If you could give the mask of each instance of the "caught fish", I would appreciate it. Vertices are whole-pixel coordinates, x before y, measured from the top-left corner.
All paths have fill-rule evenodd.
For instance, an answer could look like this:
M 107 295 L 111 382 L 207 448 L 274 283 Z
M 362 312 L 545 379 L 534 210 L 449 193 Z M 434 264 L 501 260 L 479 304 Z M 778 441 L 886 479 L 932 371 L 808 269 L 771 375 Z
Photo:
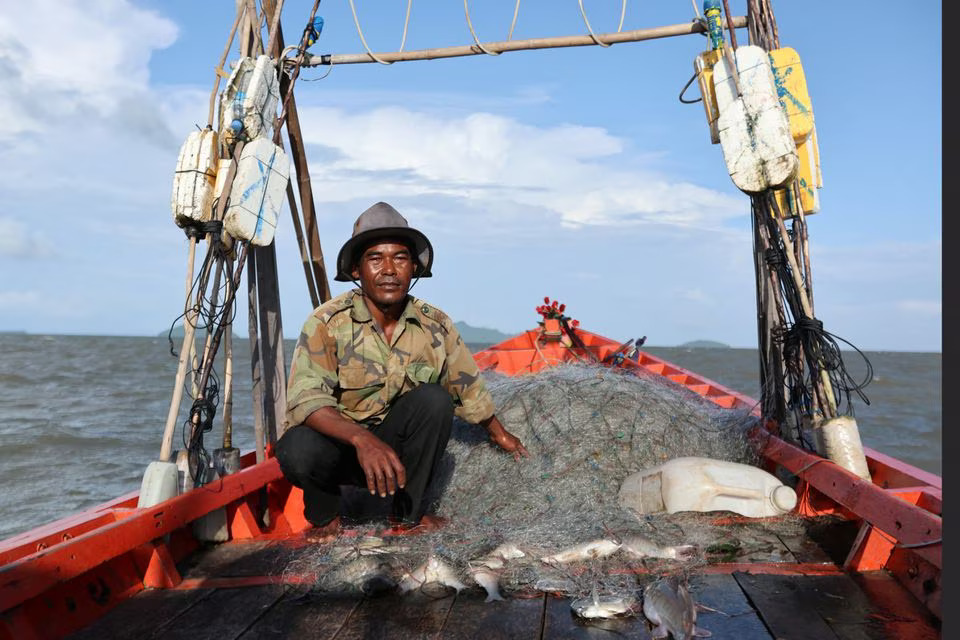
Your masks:
M 604 558 L 610 556 L 618 550 L 621 545 L 608 539 L 598 539 L 568 548 L 558 553 L 541 558 L 541 561 L 551 564 L 556 563 L 566 563 L 584 560 Z
M 685 582 L 680 581 L 675 575 L 666 578 L 662 578 L 648 585 L 644 591 L 643 611 L 645 616 L 654 626 L 652 633 L 654 638 L 667 638 L 669 633 L 676 640 L 690 640 L 694 637 L 710 637 L 712 632 L 696 627 L 696 608 Z
M 393 568 L 391 564 L 373 556 L 363 556 L 337 567 L 321 576 L 318 585 L 322 590 L 340 592 L 360 592 L 370 595 L 380 593 L 394 589 L 398 585 L 393 576 Z
M 471 567 L 469 571 L 472 579 L 488 593 L 485 602 L 500 601 L 504 600 L 499 591 L 499 575 L 488 567 L 483 566 Z
M 399 584 L 401 594 L 421 587 L 426 584 L 435 582 L 451 587 L 459 591 L 467 587 L 461 582 L 452 568 L 434 555 L 431 555 L 424 564 L 413 571 L 404 575 Z
M 689 560 L 694 556 L 697 548 L 693 545 L 661 546 L 640 535 L 634 535 L 623 538 L 620 551 L 635 558 L 655 558 Z
M 504 568 L 506 560 L 515 559 L 525 557 L 526 554 L 513 543 L 504 543 L 499 546 L 483 557 L 469 562 L 472 567 L 484 566 L 490 569 L 500 569 Z
M 534 585 L 534 589 L 541 592 L 565 594 L 575 593 L 578 589 L 577 584 L 571 580 L 563 578 L 548 578 L 540 578 Z
M 630 612 L 637 601 L 631 596 L 618 596 L 614 595 L 604 596 L 598 596 L 595 591 L 592 596 L 575 600 L 571 603 L 571 607 L 575 614 L 583 618 L 610 618 Z
M 410 549 L 406 546 L 388 544 L 383 538 L 372 536 L 365 536 L 357 542 L 344 546 L 337 546 L 330 550 L 330 557 L 337 561 L 342 561 L 363 556 L 376 555 L 383 555 L 395 553 L 404 553 Z
M 508 560 L 522 558 L 526 555 L 516 544 L 507 542 L 500 545 L 487 555 L 494 557 L 499 557 L 504 560 Z

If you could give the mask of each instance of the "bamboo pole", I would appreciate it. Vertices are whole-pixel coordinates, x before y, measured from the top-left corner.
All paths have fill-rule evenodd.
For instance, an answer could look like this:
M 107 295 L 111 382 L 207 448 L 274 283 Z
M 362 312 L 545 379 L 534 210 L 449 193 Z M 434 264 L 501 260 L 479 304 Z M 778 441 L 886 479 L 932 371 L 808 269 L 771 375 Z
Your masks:
M 208 119 L 208 125 L 212 128 L 213 124 L 216 98 L 218 92 L 221 76 L 227 75 L 223 69 L 223 66 L 229 54 L 230 49 L 243 15 L 243 7 L 238 4 L 236 16 L 228 37 L 225 47 L 215 71 L 216 78 L 209 102 Z
M 233 397 L 233 353 L 232 334 L 232 321 L 227 324 L 224 342 L 224 399 L 222 419 L 223 421 L 223 433 L 222 448 L 227 449 L 232 448 L 232 419 Z
M 800 270 L 796 260 L 792 243 L 788 236 L 787 231 L 779 212 L 775 210 L 775 219 L 785 247 L 785 253 L 790 264 L 792 275 L 803 313 L 808 318 L 814 318 L 812 308 L 800 277 Z M 837 412 L 837 404 L 828 375 L 821 362 L 811 362 L 807 365 L 816 368 L 820 381 L 823 386 L 823 392 L 826 405 L 830 412 L 829 418 L 835 417 Z
M 299 121 L 293 87 L 299 72 L 299 67 L 295 67 L 291 77 L 282 79 L 281 88 L 283 99 L 281 113 L 275 132 L 275 143 L 279 144 L 280 128 L 285 122 L 299 192 L 305 231 L 313 274 L 313 278 L 319 302 L 315 306 L 330 299 L 331 294 L 316 222 L 316 213 L 308 164 Z M 279 54 L 284 47 L 283 28 L 277 23 L 276 39 L 271 39 L 273 46 L 271 53 Z M 314 16 L 319 5 L 319 0 L 315 0 L 310 19 Z M 296 205 L 291 199 L 291 208 Z M 299 225 L 295 221 L 295 229 Z
M 185 380 L 188 361 L 193 350 L 187 346 L 194 344 L 195 324 L 196 318 L 195 307 L 191 307 L 184 315 L 184 335 L 178 359 L 178 365 L 172 397 L 163 433 L 159 460 L 165 462 L 171 458 L 173 438 L 176 421 L 178 416 L 183 393 L 183 385 Z M 190 292 L 192 287 L 196 244 L 196 238 L 191 237 L 188 251 L 187 290 L 186 296 L 189 304 Z
M 591 35 L 577 35 L 526 39 L 483 43 L 483 49 L 498 53 L 527 50 L 584 46 L 597 46 Z M 704 33 L 706 29 L 698 22 L 693 22 L 666 26 L 602 34 L 597 34 L 598 38 L 609 44 L 642 41 L 670 37 Z M 376 57 L 386 62 L 414 61 L 488 54 L 475 44 L 400 52 L 376 53 Z M 357 54 L 327 54 L 306 56 L 302 66 L 337 65 L 367 63 L 377 62 L 367 52 Z M 731 19 L 733 26 L 742 29 L 747 23 L 746 17 L 738 16 Z

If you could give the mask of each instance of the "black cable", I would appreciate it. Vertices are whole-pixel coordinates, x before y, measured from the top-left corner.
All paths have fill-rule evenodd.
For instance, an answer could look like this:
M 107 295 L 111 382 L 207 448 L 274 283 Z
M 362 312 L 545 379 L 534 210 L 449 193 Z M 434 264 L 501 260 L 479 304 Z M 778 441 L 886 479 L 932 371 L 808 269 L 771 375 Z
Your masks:
M 698 76 L 699 75 L 695 72 L 688 82 L 685 85 L 678 96 L 681 103 L 688 104 L 694 104 L 703 100 L 702 96 L 694 100 L 688 100 L 684 99 L 684 95 L 687 90 Z

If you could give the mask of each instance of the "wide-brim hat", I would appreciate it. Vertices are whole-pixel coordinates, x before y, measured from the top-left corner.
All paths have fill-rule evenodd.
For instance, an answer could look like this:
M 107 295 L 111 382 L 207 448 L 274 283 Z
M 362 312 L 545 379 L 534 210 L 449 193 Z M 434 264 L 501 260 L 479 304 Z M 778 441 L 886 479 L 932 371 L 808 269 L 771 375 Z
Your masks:
M 362 213 L 355 222 L 352 236 L 340 249 L 337 259 L 337 272 L 334 280 L 342 282 L 353 282 L 352 273 L 355 250 L 381 238 L 396 237 L 409 240 L 414 248 L 415 258 L 420 268 L 415 272 L 415 276 L 423 278 L 432 276 L 431 269 L 433 257 L 432 245 L 423 233 L 409 226 L 407 220 L 390 205 L 384 202 L 378 202 Z

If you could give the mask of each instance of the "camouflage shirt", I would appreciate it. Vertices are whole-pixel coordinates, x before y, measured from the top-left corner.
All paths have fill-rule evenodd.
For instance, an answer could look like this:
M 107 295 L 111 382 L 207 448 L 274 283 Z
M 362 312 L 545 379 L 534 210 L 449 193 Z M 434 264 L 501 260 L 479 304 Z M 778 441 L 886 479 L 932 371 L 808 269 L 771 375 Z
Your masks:
M 472 355 L 447 315 L 421 300 L 410 296 L 393 332 L 392 342 L 388 344 L 382 331 L 373 320 L 358 288 L 330 300 L 314 310 L 304 325 L 294 352 L 287 390 L 287 418 L 289 426 L 302 424 L 311 413 L 324 407 L 334 407 L 345 417 L 368 425 L 382 422 L 393 403 L 403 394 L 423 383 L 438 383 L 448 391 L 454 403 L 456 415 L 469 423 L 478 423 L 494 415 L 493 400 L 483 381 Z

